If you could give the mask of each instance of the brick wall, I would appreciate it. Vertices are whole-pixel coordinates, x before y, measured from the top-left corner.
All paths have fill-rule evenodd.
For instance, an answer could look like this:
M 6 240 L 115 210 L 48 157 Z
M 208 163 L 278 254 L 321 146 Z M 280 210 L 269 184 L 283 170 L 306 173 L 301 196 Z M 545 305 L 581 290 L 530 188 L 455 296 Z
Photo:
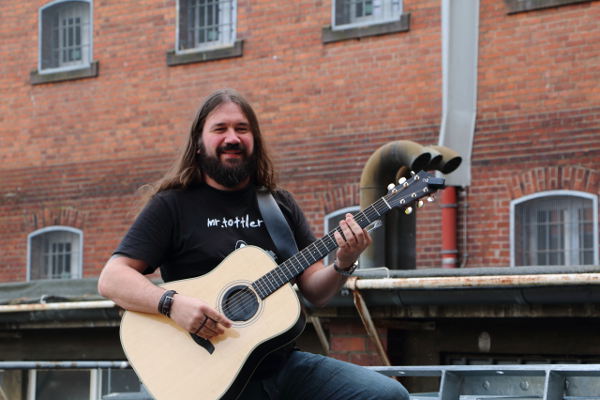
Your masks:
M 403 9 L 411 14 L 410 30 L 406 32 L 326 44 L 321 43 L 321 28 L 330 23 L 331 1 L 257 2 L 238 0 L 238 38 L 245 40 L 241 58 L 167 67 L 165 53 L 174 48 L 175 0 L 147 1 L 144 5 L 96 0 L 94 4 L 94 60 L 99 61 L 99 77 L 51 84 L 30 85 L 29 72 L 37 68 L 37 18 L 44 1 L 27 0 L 0 4 L 3 23 L 0 27 L 0 141 L 0 281 L 25 280 L 26 236 L 34 229 L 64 221 L 84 231 L 84 276 L 96 276 L 131 221 L 138 186 L 158 178 L 174 158 L 202 98 L 217 87 L 236 87 L 254 103 L 280 173 L 281 184 L 295 193 L 318 235 L 322 232 L 323 216 L 334 209 L 357 204 L 360 172 L 370 153 L 391 140 L 408 139 L 424 144 L 436 143 L 441 119 L 440 1 L 405 0 Z M 459 208 L 469 201 L 466 226 L 463 207 L 459 209 L 459 252 L 469 254 L 467 266 L 509 265 L 509 201 L 536 188 L 553 187 L 598 193 L 600 102 L 597 94 L 600 2 L 591 2 L 507 16 L 505 2 L 486 0 L 481 2 L 477 124 L 473 150 L 473 181 L 468 190 L 461 192 Z M 440 207 L 434 203 L 418 213 L 418 267 L 440 266 Z
M 330 334 L 330 350 L 329 355 L 337 359 L 343 360 L 361 365 L 385 365 L 385 363 L 378 354 L 376 346 L 366 332 L 360 321 L 354 320 L 340 320 L 336 321 L 330 321 L 327 326 Z M 387 329 L 379 327 L 377 329 L 380 340 L 384 348 L 387 348 Z

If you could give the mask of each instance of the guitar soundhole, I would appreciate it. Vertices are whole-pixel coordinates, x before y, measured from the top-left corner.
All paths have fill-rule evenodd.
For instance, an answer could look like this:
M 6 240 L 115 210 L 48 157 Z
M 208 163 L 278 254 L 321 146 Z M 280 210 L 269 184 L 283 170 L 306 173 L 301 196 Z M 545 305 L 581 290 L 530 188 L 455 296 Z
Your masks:
M 242 285 L 238 285 L 229 289 L 224 295 L 222 301 L 222 312 L 231 320 L 237 322 L 249 321 L 257 312 L 259 308 L 259 303 L 256 295 L 248 286 Z

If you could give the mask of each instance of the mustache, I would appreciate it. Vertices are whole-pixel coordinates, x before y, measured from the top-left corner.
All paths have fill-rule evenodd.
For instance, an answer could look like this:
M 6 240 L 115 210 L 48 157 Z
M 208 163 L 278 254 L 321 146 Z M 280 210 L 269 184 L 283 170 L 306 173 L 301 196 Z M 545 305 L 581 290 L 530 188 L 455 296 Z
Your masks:
M 221 154 L 226 151 L 240 151 L 245 152 L 246 149 L 244 145 L 240 143 L 228 143 L 227 145 L 221 146 L 217 149 L 217 154 Z

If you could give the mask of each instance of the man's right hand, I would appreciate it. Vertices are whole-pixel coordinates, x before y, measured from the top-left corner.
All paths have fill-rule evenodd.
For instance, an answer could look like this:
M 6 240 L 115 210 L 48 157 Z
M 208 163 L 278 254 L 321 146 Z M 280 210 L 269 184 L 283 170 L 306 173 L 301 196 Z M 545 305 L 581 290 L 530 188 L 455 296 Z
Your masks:
M 178 293 L 174 295 L 170 313 L 170 317 L 179 325 L 191 333 L 206 339 L 223 334 L 227 328 L 232 327 L 232 322 L 228 318 L 221 314 L 204 302 L 196 298 L 183 295 Z

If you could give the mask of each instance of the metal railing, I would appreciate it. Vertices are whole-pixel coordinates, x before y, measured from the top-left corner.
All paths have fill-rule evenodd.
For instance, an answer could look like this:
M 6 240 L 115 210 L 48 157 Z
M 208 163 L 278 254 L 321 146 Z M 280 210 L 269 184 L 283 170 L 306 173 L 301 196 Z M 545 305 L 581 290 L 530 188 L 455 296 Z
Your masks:
M 474 400 L 509 399 L 576 400 L 600 400 L 600 364 L 525 364 L 521 365 L 457 365 L 435 366 L 372 366 L 367 368 L 388 376 L 426 378 L 439 378 L 439 387 L 437 391 L 426 393 L 411 393 L 411 400 Z M 0 370 L 15 369 L 27 370 L 32 369 L 68 369 L 115 368 L 120 369 L 130 367 L 126 361 L 36 361 L 29 362 L 16 361 L 0 361 Z M 153 400 L 142 385 L 139 392 L 106 394 L 102 400 Z
M 534 365 L 475 365 L 431 366 L 367 367 L 388 376 L 409 377 L 440 377 L 439 389 L 436 393 L 411 394 L 411 400 L 440 400 L 515 399 L 572 400 L 600 400 L 600 364 L 538 364 Z

